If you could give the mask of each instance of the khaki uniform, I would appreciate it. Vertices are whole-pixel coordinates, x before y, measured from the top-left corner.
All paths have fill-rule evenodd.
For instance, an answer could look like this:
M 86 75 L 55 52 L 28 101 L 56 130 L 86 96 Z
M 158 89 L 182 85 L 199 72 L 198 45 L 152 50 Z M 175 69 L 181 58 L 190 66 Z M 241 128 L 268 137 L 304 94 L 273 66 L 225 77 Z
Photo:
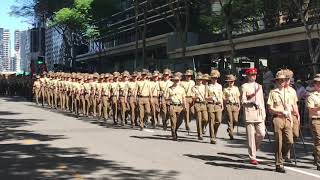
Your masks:
M 264 97 L 263 90 L 261 85 L 255 82 L 251 82 L 253 83 L 246 83 L 241 86 L 241 93 L 242 91 L 241 102 L 243 107 L 244 113 L 244 117 L 246 124 L 246 129 L 248 141 L 248 148 L 249 158 L 252 160 L 256 160 L 256 152 L 265 136 L 265 121 L 266 115 L 264 101 Z
M 119 92 L 119 82 L 115 82 L 111 83 L 111 102 L 113 118 L 115 124 L 119 123 L 118 122 L 118 110 L 119 106 L 118 108 Z
M 110 97 L 110 92 L 111 86 L 109 82 L 105 82 L 101 84 L 102 88 L 102 101 L 103 117 L 105 120 L 109 118 L 109 112 L 108 112 L 110 105 L 109 101 Z
M 128 110 L 129 110 L 129 106 L 127 98 L 128 97 L 129 81 L 124 81 L 126 82 L 119 82 L 119 100 L 120 104 L 121 120 L 121 125 L 124 125 L 124 121 L 127 125 L 127 121 L 126 118 Z
M 238 123 L 239 112 L 240 100 L 240 92 L 238 87 L 234 86 L 230 87 L 227 87 L 223 89 L 223 98 L 225 103 L 224 103 L 226 108 L 228 120 L 228 132 L 231 137 L 233 137 L 234 126 Z
M 170 102 L 166 100 L 166 98 L 164 96 L 167 92 L 169 88 L 173 85 L 173 82 L 170 80 L 166 80 L 168 81 L 161 81 L 159 82 L 160 88 L 160 99 L 161 113 L 163 125 L 163 128 L 166 129 L 167 127 L 167 122 L 169 118 L 169 110 Z
M 313 135 L 314 145 L 314 155 L 316 164 L 319 169 L 320 165 L 320 111 L 313 113 L 310 111 L 309 110 L 309 115 L 311 119 L 311 126 Z M 310 108 L 319 108 L 320 106 L 320 92 L 315 91 L 311 93 L 310 94 L 307 99 L 307 107 Z
M 194 94 L 193 98 L 195 99 L 195 103 L 194 105 L 196 117 L 197 124 L 197 128 L 198 138 L 201 139 L 202 139 L 204 127 L 207 124 L 208 120 L 208 114 L 205 97 L 206 97 L 207 90 L 205 85 L 201 84 L 199 85 L 195 85 L 192 89 L 192 94 Z
M 39 99 L 41 95 L 41 84 L 40 80 L 35 80 L 37 81 L 34 81 L 33 87 L 33 91 L 35 95 L 35 99 L 37 104 L 39 104 Z
M 293 115 L 292 114 L 293 124 L 293 138 L 295 139 L 299 138 L 300 132 L 300 121 L 299 121 L 297 116 Z M 298 103 L 298 99 L 297 94 L 295 89 L 289 86 L 290 87 L 286 88 L 286 94 L 290 94 L 290 98 L 291 97 L 293 98 L 289 100 L 292 101 L 291 104 L 296 104 Z
M 128 87 L 129 87 L 128 92 L 129 102 L 130 108 L 131 124 L 132 127 L 136 126 L 138 124 L 137 121 L 137 93 L 138 87 L 137 82 L 129 82 Z
M 140 115 L 140 127 L 143 128 L 144 128 L 144 123 L 145 119 L 147 121 L 150 115 L 151 111 L 150 103 L 151 93 L 151 86 L 150 81 L 146 80 L 142 81 L 139 81 L 138 83 L 138 87 L 137 94 L 139 98 L 138 102 Z
M 92 111 L 91 111 L 94 117 L 96 117 L 97 113 L 98 95 L 97 97 L 98 93 L 97 92 L 98 85 L 98 82 L 96 81 L 90 83 L 91 89 L 90 100 L 92 105 L 91 108 Z
M 160 121 L 159 122 L 160 105 L 159 97 L 160 95 L 160 85 L 159 81 L 152 81 L 150 82 L 151 90 L 151 104 L 152 118 L 154 126 L 157 124 L 159 125 Z
M 171 128 L 172 136 L 174 140 L 177 140 L 177 132 L 179 128 L 183 121 L 183 119 L 185 116 L 185 111 L 183 105 L 184 107 L 185 99 L 185 92 L 184 88 L 178 85 L 176 86 L 171 86 L 167 91 L 165 96 L 167 100 L 168 99 L 169 99 L 170 105 L 169 111 L 171 123 Z
M 96 85 L 96 99 L 97 103 L 98 115 L 97 114 L 98 118 L 102 118 L 103 100 L 102 102 L 102 83 L 100 82 L 99 81 Z
M 214 83 L 216 84 L 209 84 L 207 88 L 207 96 L 206 98 L 208 103 L 207 104 L 208 113 L 209 121 L 209 127 L 211 142 L 213 142 L 216 140 L 217 132 L 222 120 L 223 98 L 223 94 L 222 87 L 219 83 Z
M 81 101 L 81 92 L 83 89 L 82 85 L 81 84 L 77 82 L 73 82 L 72 86 L 74 95 L 74 110 L 76 114 L 79 114 L 80 113 L 81 105 L 80 107 Z M 82 112 L 84 112 L 83 110 Z
M 274 129 L 275 138 L 276 164 L 278 166 L 282 166 L 284 162 L 283 154 L 284 155 L 286 155 L 291 148 L 293 143 L 292 122 L 293 120 L 284 116 L 280 115 L 274 115 L 273 119 Z M 290 94 L 286 94 L 284 90 L 285 89 L 281 90 L 277 88 L 275 89 L 270 91 L 269 96 L 267 103 L 269 106 L 274 108 L 281 112 L 287 111 L 291 114 L 291 110 L 289 109 L 292 105 L 292 100 L 296 98 Z M 285 107 L 286 104 L 288 108 Z
M 42 101 L 42 105 L 44 105 L 45 101 L 46 100 L 48 100 L 48 98 L 46 99 L 47 93 L 46 92 L 47 87 L 47 83 L 45 78 L 40 78 L 39 80 L 41 87 L 40 91 L 41 93 Z M 49 100 L 48 102 L 47 102 L 49 106 L 50 104 Z
M 181 85 L 184 89 L 186 94 L 186 105 L 185 103 L 186 113 L 185 122 L 186 128 L 189 132 L 190 129 L 189 124 L 191 120 L 190 115 L 191 117 L 191 113 L 194 114 L 193 100 L 192 96 L 193 97 L 192 89 L 195 85 L 195 82 L 192 80 L 188 80 L 190 81 L 183 81 L 182 80 Z
M 84 115 L 89 116 L 90 108 L 92 106 L 91 97 L 90 99 L 91 93 L 91 87 L 90 83 L 84 83 L 83 85 L 85 94 L 84 99 L 85 97 L 85 102 L 83 107 L 84 109 L 84 113 L 85 111 Z

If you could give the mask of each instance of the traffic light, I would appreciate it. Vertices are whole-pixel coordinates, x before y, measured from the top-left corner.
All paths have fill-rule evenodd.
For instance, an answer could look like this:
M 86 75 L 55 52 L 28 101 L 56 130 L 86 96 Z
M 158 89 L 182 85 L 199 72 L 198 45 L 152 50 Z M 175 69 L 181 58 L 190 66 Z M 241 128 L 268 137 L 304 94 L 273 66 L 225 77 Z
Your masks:
M 40 65 L 44 64 L 45 63 L 44 58 L 43 56 L 38 56 L 37 64 Z

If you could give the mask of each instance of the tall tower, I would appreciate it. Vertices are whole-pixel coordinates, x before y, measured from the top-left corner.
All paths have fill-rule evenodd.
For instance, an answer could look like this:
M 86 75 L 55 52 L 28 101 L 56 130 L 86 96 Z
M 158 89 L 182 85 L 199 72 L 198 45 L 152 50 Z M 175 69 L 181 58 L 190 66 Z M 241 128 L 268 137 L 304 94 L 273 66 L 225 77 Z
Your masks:
M 10 71 L 10 66 L 11 62 L 10 64 L 11 58 L 11 50 L 10 35 L 10 31 L 8 29 L 4 29 L 3 32 L 2 40 L 3 50 L 2 68 L 2 71 Z
M 12 63 L 15 66 L 10 69 L 13 71 L 20 72 L 20 68 L 21 54 L 21 35 L 19 30 L 16 30 L 14 34 L 14 56 L 13 60 L 16 62 Z

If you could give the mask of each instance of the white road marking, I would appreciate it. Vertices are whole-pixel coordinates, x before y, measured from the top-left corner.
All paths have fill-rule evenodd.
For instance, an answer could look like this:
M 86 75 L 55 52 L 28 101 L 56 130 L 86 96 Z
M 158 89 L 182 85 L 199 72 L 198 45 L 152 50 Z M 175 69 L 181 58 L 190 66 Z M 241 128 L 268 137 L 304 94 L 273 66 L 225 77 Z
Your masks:
M 143 130 L 150 133 L 154 133 L 154 131 L 153 130 L 145 129 Z
M 290 167 L 285 167 L 285 169 L 297 172 L 303 174 L 318 178 L 320 179 L 320 175 L 315 174 L 311 173 L 305 171 Z

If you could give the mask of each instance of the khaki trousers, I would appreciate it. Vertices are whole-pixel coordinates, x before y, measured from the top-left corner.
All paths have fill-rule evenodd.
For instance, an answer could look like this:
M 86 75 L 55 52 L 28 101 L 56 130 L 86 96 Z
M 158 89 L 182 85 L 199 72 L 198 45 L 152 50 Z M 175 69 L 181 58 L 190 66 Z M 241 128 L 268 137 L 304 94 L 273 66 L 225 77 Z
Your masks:
M 293 136 L 292 129 L 290 121 L 284 118 L 276 117 L 274 118 L 273 119 L 274 129 L 275 141 L 275 145 L 276 161 L 276 165 L 283 165 L 284 161 L 284 160 L 283 156 L 288 154 L 288 152 L 291 148 L 293 144 Z
M 137 120 L 137 98 L 136 98 L 132 96 L 130 97 L 129 98 L 130 111 L 131 119 L 131 126 L 133 127 L 137 125 L 138 125 Z
M 127 113 L 129 109 L 128 107 L 128 103 L 126 99 L 124 98 L 126 97 L 121 96 L 119 97 L 120 101 L 120 105 L 121 119 L 121 123 L 123 126 L 124 122 L 127 124 L 127 120 L 126 119 Z
M 157 97 L 152 97 L 151 100 L 151 106 L 152 118 L 154 125 L 157 124 L 161 123 L 159 121 L 160 106 L 159 103 L 159 98 Z
M 82 94 L 80 97 L 81 102 L 82 106 L 82 111 L 83 115 L 86 115 L 86 100 L 85 95 Z M 80 106 L 79 107 L 80 109 Z
M 189 126 L 191 119 L 191 114 L 194 114 L 195 112 L 193 105 L 193 101 L 192 97 L 187 97 L 186 100 L 186 105 L 185 103 L 186 109 L 186 111 L 185 116 L 186 114 L 185 121 L 185 126 L 188 131 L 190 130 L 190 126 Z
M 179 128 L 183 121 L 183 119 L 185 116 L 185 112 L 183 107 L 181 106 L 183 105 L 170 105 L 169 110 L 170 117 L 171 123 L 171 128 L 172 136 L 174 140 L 177 140 L 177 132 Z
M 143 128 L 144 126 L 144 122 L 146 119 L 147 121 L 149 117 L 151 112 L 150 103 L 150 98 L 148 97 L 139 97 L 138 106 L 139 104 L 140 120 L 140 127 Z
M 96 117 L 97 111 L 97 100 L 96 96 L 92 95 L 90 97 L 91 107 L 91 111 L 94 117 L 95 115 Z
M 209 124 L 210 138 L 211 140 L 215 140 L 217 135 L 218 130 L 222 120 L 222 109 L 221 105 L 209 104 L 207 106 L 208 110 Z
M 116 96 L 112 96 L 111 101 L 112 110 L 113 114 L 113 119 L 115 125 L 118 121 L 118 100 Z
M 35 91 L 35 99 L 37 104 L 39 104 L 39 99 L 41 96 L 41 90 L 36 88 Z
M 102 97 L 102 104 L 103 108 L 102 106 L 103 112 L 103 117 L 104 119 L 108 119 L 109 118 L 109 114 L 108 110 L 109 106 L 109 97 L 105 95 L 103 96 Z
M 320 165 L 320 119 L 313 119 L 311 122 L 311 127 L 313 135 L 314 145 L 314 153 L 316 165 L 319 167 Z
M 92 104 L 91 103 L 91 99 L 89 94 L 86 94 L 85 97 L 85 109 L 86 107 L 85 111 L 85 115 L 88 116 L 89 116 L 90 110 L 90 108 Z
M 260 145 L 264 138 L 265 134 L 265 123 L 263 122 L 258 122 L 256 123 L 246 123 L 246 129 L 248 141 L 248 151 L 250 160 L 256 160 L 256 155 L 258 148 L 259 150 Z
M 228 130 L 229 134 L 233 135 L 234 128 L 235 126 L 238 122 L 239 113 L 238 106 L 236 105 L 226 105 L 227 114 L 228 120 Z
M 164 99 L 162 99 L 161 102 L 161 116 L 163 125 L 163 129 L 167 129 L 167 122 L 169 118 L 170 114 L 169 116 L 169 110 L 167 109 L 171 106 L 169 106 L 167 101 Z
M 199 103 L 197 102 L 194 104 L 196 117 L 197 129 L 198 136 L 199 138 L 203 136 L 203 130 L 208 121 L 208 114 L 207 107 L 205 103 Z

